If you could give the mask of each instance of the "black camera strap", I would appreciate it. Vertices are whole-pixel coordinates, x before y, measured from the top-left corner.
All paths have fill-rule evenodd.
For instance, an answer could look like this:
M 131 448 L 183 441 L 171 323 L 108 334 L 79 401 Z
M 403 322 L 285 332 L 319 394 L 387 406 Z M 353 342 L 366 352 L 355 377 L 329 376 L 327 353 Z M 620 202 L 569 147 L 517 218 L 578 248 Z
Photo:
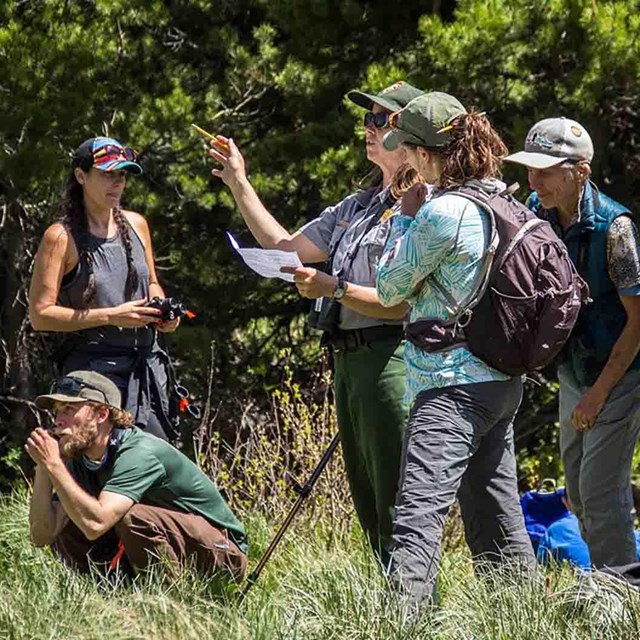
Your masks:
M 359 235 L 349 243 L 349 249 L 345 256 L 342 264 L 336 274 L 339 277 L 346 277 L 350 270 L 365 237 L 380 221 L 382 213 L 392 206 L 395 202 L 389 190 L 385 196 L 376 202 L 372 202 L 380 196 L 380 192 L 372 194 L 373 188 L 359 195 L 359 202 L 366 213 L 371 212 L 370 216 Z M 332 328 L 315 324 L 311 325 L 324 329 L 320 343 L 322 347 L 328 346 L 333 339 L 338 328 L 338 323 L 340 308 L 340 304 L 331 298 L 321 297 L 316 300 L 310 314 L 310 318 L 316 316 L 322 317 L 325 305 L 329 308 L 335 306 L 335 326 L 331 323 Z M 342 231 L 332 246 L 330 254 L 325 267 L 328 273 L 333 274 L 333 262 L 338 247 L 348 227 L 344 227 Z

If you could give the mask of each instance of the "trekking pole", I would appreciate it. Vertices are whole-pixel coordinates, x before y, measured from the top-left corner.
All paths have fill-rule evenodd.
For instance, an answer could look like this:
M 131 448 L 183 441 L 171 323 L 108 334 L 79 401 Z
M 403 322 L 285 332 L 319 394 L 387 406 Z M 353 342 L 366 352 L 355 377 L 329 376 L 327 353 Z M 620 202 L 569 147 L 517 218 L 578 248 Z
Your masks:
M 240 595 L 240 601 L 243 601 L 250 589 L 255 584 L 266 564 L 275 550 L 293 519 L 307 497 L 326 466 L 330 460 L 339 443 L 339 434 L 335 434 L 327 449 L 324 453 L 318 464 L 305 484 L 301 486 L 297 482 L 293 485 L 298 497 L 291 510 L 262 557 L 253 572 L 248 576 L 246 584 Z

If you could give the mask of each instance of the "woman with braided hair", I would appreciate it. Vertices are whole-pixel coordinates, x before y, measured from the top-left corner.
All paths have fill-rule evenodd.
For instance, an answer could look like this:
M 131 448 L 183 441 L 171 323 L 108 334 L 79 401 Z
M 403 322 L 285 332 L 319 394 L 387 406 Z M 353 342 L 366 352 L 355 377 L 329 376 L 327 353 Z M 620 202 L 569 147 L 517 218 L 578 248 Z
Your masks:
M 123 395 L 123 405 L 135 416 L 137 425 L 163 439 L 177 434 L 170 418 L 168 386 L 171 379 L 169 358 L 158 344 L 157 332 L 174 332 L 180 321 L 160 322 L 160 311 L 145 304 L 154 296 L 165 297 L 156 275 L 149 226 L 142 215 L 121 208 L 120 202 L 126 181 L 126 174 L 140 175 L 143 169 L 135 160 L 135 153 L 113 138 L 98 137 L 84 141 L 75 152 L 61 210 L 62 218 L 46 230 L 35 260 L 29 295 L 29 313 L 32 326 L 36 331 L 59 332 L 65 336 L 55 356 L 63 375 L 72 370 L 93 370 L 107 376 L 119 387 Z

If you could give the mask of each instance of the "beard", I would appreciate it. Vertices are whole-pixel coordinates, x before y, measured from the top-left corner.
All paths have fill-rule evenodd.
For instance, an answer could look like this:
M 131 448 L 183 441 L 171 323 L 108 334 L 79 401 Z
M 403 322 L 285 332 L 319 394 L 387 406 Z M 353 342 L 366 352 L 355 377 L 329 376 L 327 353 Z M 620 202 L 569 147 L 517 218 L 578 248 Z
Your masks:
M 60 452 L 63 457 L 70 460 L 76 459 L 82 455 L 92 446 L 98 435 L 98 428 L 96 423 L 93 421 L 82 426 L 78 426 L 72 436 L 64 436 L 64 442 L 60 442 Z

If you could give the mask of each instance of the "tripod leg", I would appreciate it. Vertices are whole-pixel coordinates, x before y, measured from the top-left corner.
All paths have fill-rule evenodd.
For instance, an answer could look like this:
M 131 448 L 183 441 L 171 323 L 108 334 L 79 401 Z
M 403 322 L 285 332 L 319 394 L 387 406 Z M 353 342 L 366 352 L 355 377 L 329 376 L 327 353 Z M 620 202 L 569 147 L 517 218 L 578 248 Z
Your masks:
M 240 602 L 244 599 L 251 588 L 257 581 L 262 571 L 281 540 L 293 519 L 310 493 L 313 487 L 331 458 L 335 450 L 339 444 L 339 434 L 335 434 L 327 449 L 306 483 L 301 488 L 297 499 L 288 515 L 271 542 L 253 572 L 248 576 L 246 584 L 240 595 Z

